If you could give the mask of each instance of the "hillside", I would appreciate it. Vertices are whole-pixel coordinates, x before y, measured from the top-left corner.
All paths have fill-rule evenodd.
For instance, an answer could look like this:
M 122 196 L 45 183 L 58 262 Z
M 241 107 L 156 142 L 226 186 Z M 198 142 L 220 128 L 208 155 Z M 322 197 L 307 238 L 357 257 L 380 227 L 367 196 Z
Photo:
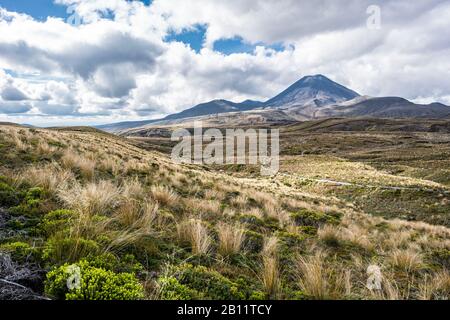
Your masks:
M 439 103 L 432 103 L 427 105 L 417 104 L 411 102 L 405 99 L 397 97 L 382 97 L 380 98 L 372 98 L 349 105 L 340 105 L 332 106 L 323 110 L 319 114 L 320 117 L 327 117 L 331 116 L 336 117 L 362 117 L 385 118 L 409 118 L 413 119 L 422 118 L 435 119 L 450 118 L 450 107 Z
M 0 283 L 2 298 L 13 296 L 39 299 L 44 296 L 56 299 L 99 298 L 111 295 L 116 299 L 313 299 L 375 299 L 437 299 L 448 298 L 450 278 L 448 271 L 448 254 L 450 246 L 450 231 L 447 226 L 373 216 L 348 200 L 329 195 L 317 188 L 305 188 L 306 184 L 289 180 L 284 181 L 284 173 L 275 179 L 257 178 L 245 174 L 235 175 L 211 168 L 172 164 L 165 155 L 143 149 L 126 139 L 97 132 L 30 129 L 1 126 L 0 239 L 1 263 L 8 263 L 12 268 L 1 270 L 0 278 L 9 281 Z M 66 285 L 68 263 L 82 268 L 82 278 L 96 276 L 98 285 L 88 290 L 69 290 Z M 367 267 L 375 263 L 383 269 L 383 286 L 380 292 L 365 288 Z M 417 178 L 404 180 L 403 185 L 421 185 L 427 188 L 446 188 L 441 185 Z M 398 179 L 392 175 L 383 175 L 381 179 Z

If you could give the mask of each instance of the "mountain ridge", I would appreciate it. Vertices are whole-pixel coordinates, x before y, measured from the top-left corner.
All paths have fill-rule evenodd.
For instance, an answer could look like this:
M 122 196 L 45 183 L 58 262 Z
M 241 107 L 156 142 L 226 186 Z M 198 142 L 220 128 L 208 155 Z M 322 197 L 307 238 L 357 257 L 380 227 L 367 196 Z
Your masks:
M 269 111 L 264 113 L 264 118 L 270 118 L 270 109 L 279 119 L 280 111 L 284 112 L 287 118 L 299 121 L 330 117 L 368 117 L 391 118 L 445 118 L 450 117 L 450 107 L 437 102 L 426 105 L 422 104 L 416 104 L 406 99 L 399 97 L 374 97 L 364 96 L 320 74 L 309 76 L 305 76 L 280 93 L 264 102 L 248 100 L 238 103 L 222 99 L 218 99 L 203 103 L 160 119 L 137 121 L 129 121 L 96 126 L 96 128 L 111 132 L 115 132 L 138 128 L 162 122 L 166 124 L 172 121 L 181 122 L 179 120 L 205 117 L 216 115 L 224 115 L 237 113 L 256 112 L 263 110 Z

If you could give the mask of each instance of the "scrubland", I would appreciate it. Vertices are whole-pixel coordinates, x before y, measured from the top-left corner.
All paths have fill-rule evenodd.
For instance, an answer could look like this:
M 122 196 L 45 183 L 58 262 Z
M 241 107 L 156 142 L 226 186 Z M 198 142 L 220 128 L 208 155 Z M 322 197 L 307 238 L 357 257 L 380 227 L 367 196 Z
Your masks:
M 0 126 L 0 278 L 9 282 L 0 285 L 11 292 L 9 299 L 21 295 L 22 285 L 32 291 L 35 297 L 57 299 L 282 299 L 448 299 L 450 290 L 450 233 L 444 183 L 418 176 L 401 177 L 385 171 L 380 175 L 376 165 L 350 163 L 336 154 L 329 162 L 318 156 L 288 157 L 283 159 L 281 175 L 271 178 L 259 178 L 244 172 L 236 174 L 212 168 L 173 164 L 165 154 L 140 148 L 134 141 L 91 130 L 49 130 Z M 375 185 L 373 190 L 362 195 L 370 202 L 371 192 L 377 197 L 384 193 L 387 212 L 380 212 L 379 207 L 360 204 L 354 195 L 368 189 L 350 185 L 335 191 L 315 180 L 326 179 Z M 418 192 L 420 199 L 440 199 L 441 208 L 428 216 L 430 208 L 411 207 L 411 220 L 401 204 L 397 213 L 394 203 L 401 192 Z M 381 270 L 381 288 L 369 289 L 366 284 L 374 265 Z M 81 283 L 71 289 L 66 285 L 76 267 L 80 271 Z M 382 189 L 381 186 L 399 186 L 412 189 L 398 190 Z M 27 285 L 32 274 L 33 286 Z

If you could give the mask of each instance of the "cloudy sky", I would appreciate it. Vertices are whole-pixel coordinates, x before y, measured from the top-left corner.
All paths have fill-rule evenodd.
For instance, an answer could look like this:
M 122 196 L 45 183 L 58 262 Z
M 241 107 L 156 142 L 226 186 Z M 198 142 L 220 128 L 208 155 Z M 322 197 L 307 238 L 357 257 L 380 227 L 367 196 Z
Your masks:
M 78 124 L 96 124 L 127 120 L 155 118 L 188 108 L 198 103 L 220 98 L 238 102 L 247 99 L 266 100 L 306 74 L 322 74 L 363 94 L 374 96 L 400 96 L 419 102 L 437 101 L 450 104 L 450 0 L 316 0 L 155 0 L 151 1 L 93 0 L 0 0 L 0 120 L 41 125 Z M 380 21 L 373 5 L 380 7 Z

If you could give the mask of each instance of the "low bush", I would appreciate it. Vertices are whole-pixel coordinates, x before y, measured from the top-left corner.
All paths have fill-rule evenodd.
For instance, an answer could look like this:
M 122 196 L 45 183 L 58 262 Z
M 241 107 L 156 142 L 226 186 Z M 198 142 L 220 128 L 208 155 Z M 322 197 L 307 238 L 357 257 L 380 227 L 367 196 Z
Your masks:
M 257 253 L 261 251 L 263 247 L 264 242 L 264 238 L 262 234 L 253 231 L 247 230 L 245 233 L 244 248 L 249 251 L 253 253 Z
M 45 194 L 43 188 L 32 188 L 25 191 L 23 199 L 19 205 L 10 208 L 9 212 L 16 216 L 35 217 L 41 215 L 43 210 L 42 205 L 43 199 Z
M 6 183 L 3 181 L 6 180 L 0 177 L 0 206 L 5 206 L 7 207 L 17 205 L 19 202 L 19 198 L 17 193 L 15 189 L 14 189 Z
M 24 261 L 31 257 L 35 257 L 38 251 L 27 243 L 21 242 L 11 242 L 13 243 L 8 243 L 0 245 L 0 252 L 4 252 L 9 253 L 12 258 L 17 261 Z
M 198 292 L 200 299 L 225 300 L 242 300 L 246 298 L 245 294 L 238 284 L 237 284 L 215 271 L 202 266 L 195 266 L 188 264 L 184 264 L 176 267 L 172 267 L 170 271 L 180 284 L 185 286 L 190 290 L 194 290 Z M 178 295 L 177 291 L 171 293 L 167 288 L 165 293 L 165 296 Z
M 161 277 L 158 281 L 160 288 L 160 294 L 159 298 L 162 300 L 194 300 L 199 297 L 199 293 L 195 290 L 191 289 L 187 286 L 182 284 L 174 277 Z
M 45 247 L 43 251 L 43 260 L 53 265 L 58 265 L 63 264 L 68 262 L 72 263 L 84 258 L 88 258 L 97 256 L 100 251 L 99 245 L 94 241 L 81 238 L 65 238 L 53 237 L 48 240 Z
M 112 271 L 92 266 L 88 260 L 83 260 L 72 266 L 68 264 L 66 264 L 51 271 L 47 274 L 47 279 L 45 285 L 45 293 L 49 296 L 56 299 L 77 300 L 135 300 L 142 299 L 144 295 L 143 287 L 132 273 L 116 273 Z M 76 280 L 77 274 L 72 270 L 77 270 L 74 268 L 78 268 L 80 278 Z M 69 289 L 68 283 L 74 282 L 74 287 Z
M 69 210 L 56 210 L 48 213 L 44 217 L 39 225 L 39 227 L 48 237 L 57 233 L 64 230 L 69 227 L 70 221 L 74 216 L 74 212 Z
M 291 214 L 291 217 L 298 226 L 311 226 L 317 228 L 325 224 L 335 224 L 339 222 L 340 215 L 336 213 L 337 214 L 330 214 L 302 209 L 297 212 Z

